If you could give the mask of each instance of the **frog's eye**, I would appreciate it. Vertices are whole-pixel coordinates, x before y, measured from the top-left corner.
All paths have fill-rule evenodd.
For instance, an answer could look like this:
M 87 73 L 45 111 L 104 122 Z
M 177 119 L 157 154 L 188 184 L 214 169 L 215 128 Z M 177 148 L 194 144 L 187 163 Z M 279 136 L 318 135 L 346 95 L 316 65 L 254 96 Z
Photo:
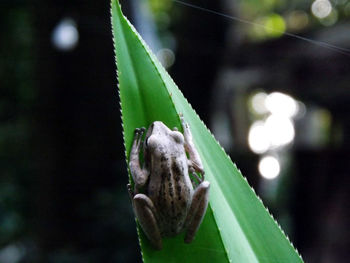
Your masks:
M 171 134 L 175 141 L 175 142 L 179 143 L 183 143 L 184 141 L 184 139 L 183 134 L 177 131 L 173 131 L 172 134 Z
M 150 136 L 145 139 L 145 143 L 146 147 L 147 147 L 151 146 L 149 145 L 153 143 L 152 142 L 151 137 L 153 136 Z
M 147 148 L 151 148 L 156 146 L 156 136 L 153 135 L 149 136 L 149 137 L 145 139 L 145 143 Z

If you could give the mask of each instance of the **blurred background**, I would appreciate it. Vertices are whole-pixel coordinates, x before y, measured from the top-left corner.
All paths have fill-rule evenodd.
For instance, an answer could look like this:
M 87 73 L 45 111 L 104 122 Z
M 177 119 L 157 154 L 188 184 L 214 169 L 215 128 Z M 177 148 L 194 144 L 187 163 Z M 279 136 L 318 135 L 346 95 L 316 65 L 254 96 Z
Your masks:
M 176 0 L 129 0 L 121 2 L 124 11 L 174 79 L 189 101 L 249 181 L 303 256 L 305 262 L 347 262 L 349 258 L 349 222 L 350 92 L 350 0 L 224 0 L 220 1 L 198 0 L 182 1 L 225 14 L 226 17 L 187 6 Z M 36 262 L 141 262 L 134 220 L 126 188 L 128 179 L 124 154 L 110 20 L 109 1 L 1 0 L 0 5 L 0 263 Z

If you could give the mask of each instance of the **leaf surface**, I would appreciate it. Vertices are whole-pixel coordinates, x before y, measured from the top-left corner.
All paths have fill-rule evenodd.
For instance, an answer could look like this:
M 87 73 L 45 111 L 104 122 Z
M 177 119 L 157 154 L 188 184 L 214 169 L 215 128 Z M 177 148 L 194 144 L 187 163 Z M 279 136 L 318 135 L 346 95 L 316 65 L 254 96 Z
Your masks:
M 189 124 L 193 135 L 194 142 L 200 154 L 206 173 L 206 179 L 211 183 L 210 196 L 210 201 L 206 215 L 194 241 L 190 244 L 183 244 L 184 235 L 180 235 L 174 238 L 163 238 L 163 249 L 159 251 L 154 250 L 140 228 L 139 235 L 143 258 L 144 262 L 245 262 L 302 262 L 302 260 L 268 212 L 240 172 L 214 138 L 187 101 L 171 78 L 130 23 L 123 15 L 118 1 L 112 0 L 112 25 L 117 66 L 126 157 L 128 161 L 135 128 L 148 127 L 153 121 L 160 120 L 171 128 L 175 126 L 182 130 L 179 117 L 180 112 Z

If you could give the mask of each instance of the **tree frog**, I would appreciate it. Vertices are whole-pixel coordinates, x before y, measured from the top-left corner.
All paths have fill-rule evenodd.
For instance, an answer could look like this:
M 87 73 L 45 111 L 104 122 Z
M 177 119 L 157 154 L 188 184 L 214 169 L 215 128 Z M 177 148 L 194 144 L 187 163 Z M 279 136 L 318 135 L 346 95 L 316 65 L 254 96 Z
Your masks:
M 188 243 L 192 242 L 205 214 L 208 204 L 210 183 L 204 180 L 204 172 L 202 163 L 199 155 L 192 141 L 192 135 L 189 126 L 181 115 L 180 118 L 184 133 L 179 132 L 175 127 L 172 131 L 163 122 L 157 121 L 153 122 L 148 129 L 142 146 L 142 137 L 146 128 L 135 129 L 134 138 L 130 155 L 129 166 L 132 177 L 135 184 L 133 190 L 129 184 L 128 187 L 129 193 L 132 200 L 134 212 L 144 232 L 154 247 L 159 250 L 162 249 L 162 237 L 169 237 L 174 236 L 185 230 L 186 232 L 184 241 Z M 140 162 L 140 151 L 143 147 L 143 166 Z

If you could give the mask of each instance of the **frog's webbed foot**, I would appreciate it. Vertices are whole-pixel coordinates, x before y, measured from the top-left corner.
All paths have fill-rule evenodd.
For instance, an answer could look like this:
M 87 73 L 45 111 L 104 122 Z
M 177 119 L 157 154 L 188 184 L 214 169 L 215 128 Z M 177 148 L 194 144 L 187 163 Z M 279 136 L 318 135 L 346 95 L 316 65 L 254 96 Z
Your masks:
M 140 148 L 142 137 L 146 129 L 143 127 L 139 128 L 136 128 L 134 132 L 134 142 L 132 143 L 136 144 L 135 147 L 139 150 Z
M 134 134 L 134 139 L 132 147 L 130 154 L 130 160 L 129 162 L 130 172 L 132 176 L 135 183 L 135 188 L 137 189 L 142 187 L 146 182 L 148 177 L 148 173 L 145 169 L 141 169 L 139 155 L 141 146 L 142 138 L 143 135 L 145 131 L 145 128 L 136 128 Z
M 188 170 L 191 177 L 192 184 L 197 185 L 198 185 L 204 181 L 205 179 L 204 173 L 205 174 L 204 170 L 200 170 L 199 172 L 197 168 L 197 171 L 193 165 L 191 160 L 188 160 L 188 165 L 189 169 Z M 196 181 L 194 180 L 195 178 L 196 180 Z
M 152 200 L 144 194 L 136 194 L 133 198 L 133 205 L 135 214 L 144 232 L 152 244 L 156 249 L 161 250 L 162 248 L 162 241 L 161 236 L 157 222 L 156 215 L 156 209 L 153 204 Z
M 193 185 L 193 186 L 197 186 L 203 182 L 204 180 L 204 176 L 200 177 L 197 173 L 193 172 L 192 174 L 191 172 L 191 181 Z
M 209 193 L 210 183 L 207 181 L 203 181 L 195 190 L 194 194 L 193 195 L 191 205 L 189 209 L 187 217 L 185 222 L 188 222 L 186 223 L 187 231 L 185 237 L 185 242 L 187 243 L 191 243 L 202 221 L 206 211 L 208 203 L 209 197 Z

